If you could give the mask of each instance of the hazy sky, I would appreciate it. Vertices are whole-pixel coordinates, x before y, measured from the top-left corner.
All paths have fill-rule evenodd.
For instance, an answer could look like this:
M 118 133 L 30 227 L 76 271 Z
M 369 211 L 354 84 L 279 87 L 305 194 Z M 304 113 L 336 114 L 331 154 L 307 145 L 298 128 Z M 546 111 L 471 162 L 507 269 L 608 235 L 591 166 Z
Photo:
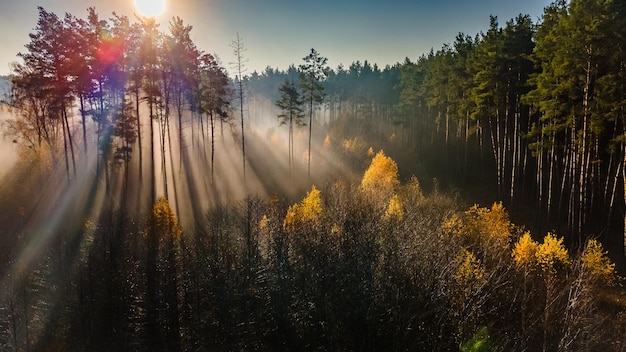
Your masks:
M 413 60 L 433 48 L 437 50 L 445 43 L 451 43 L 458 32 L 473 35 L 488 28 L 490 14 L 497 16 L 501 24 L 521 13 L 530 15 L 535 22 L 539 19 L 549 0 L 497 0 L 475 1 L 461 0 L 415 1 L 399 0 L 321 0 L 311 1 L 289 0 L 166 0 L 168 8 L 159 18 L 162 30 L 167 30 L 172 16 L 180 16 L 184 22 L 193 26 L 192 37 L 200 49 L 217 54 L 226 68 L 233 59 L 232 50 L 229 46 L 238 31 L 247 49 L 246 54 L 248 71 L 263 70 L 267 65 L 284 69 L 291 63 L 300 64 L 312 47 L 329 59 L 329 65 L 334 68 L 342 62 L 346 67 L 356 60 L 367 60 L 382 67 L 403 61 L 406 56 Z M 37 22 L 37 5 L 60 16 L 67 12 L 85 19 L 88 7 L 95 6 L 101 18 L 109 18 L 112 12 L 133 16 L 135 0 L 0 0 L 0 74 L 8 74 L 10 62 L 18 60 L 16 54 L 23 50 Z

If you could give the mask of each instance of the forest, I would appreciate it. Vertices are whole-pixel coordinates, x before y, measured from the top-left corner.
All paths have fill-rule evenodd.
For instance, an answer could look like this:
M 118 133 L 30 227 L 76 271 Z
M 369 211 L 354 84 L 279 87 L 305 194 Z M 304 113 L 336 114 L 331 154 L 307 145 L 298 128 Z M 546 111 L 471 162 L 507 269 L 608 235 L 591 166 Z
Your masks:
M 38 20 L 10 75 L 1 80 L 1 132 L 15 154 L 0 178 L 0 351 L 377 350 L 451 351 L 626 351 L 626 293 L 622 286 L 626 259 L 626 1 L 555 0 L 537 23 L 522 14 L 503 23 L 491 16 L 486 31 L 471 35 L 461 33 L 437 50 L 384 67 L 363 60 L 330 68 L 325 54 L 313 49 L 289 67 L 248 72 L 245 41 L 237 33 L 228 63 L 195 45 L 192 27 L 176 16 L 164 30 L 153 18 L 113 14 L 106 19 L 91 7 L 83 18 L 67 13 L 61 16 L 38 7 Z

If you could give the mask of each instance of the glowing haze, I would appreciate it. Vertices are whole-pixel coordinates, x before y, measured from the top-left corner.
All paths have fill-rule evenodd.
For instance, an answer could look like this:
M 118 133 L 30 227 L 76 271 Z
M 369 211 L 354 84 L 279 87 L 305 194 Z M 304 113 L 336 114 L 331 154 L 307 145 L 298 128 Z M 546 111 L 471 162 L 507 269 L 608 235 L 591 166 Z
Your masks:
M 176 15 L 194 27 L 192 35 L 199 48 L 218 55 L 226 67 L 232 60 L 232 50 L 229 45 L 238 32 L 245 41 L 248 71 L 262 71 L 267 66 L 284 68 L 293 63 L 298 64 L 312 46 L 329 59 L 329 66 L 334 67 L 342 63 L 348 67 L 354 60 L 367 61 L 383 66 L 403 61 L 406 56 L 413 60 L 433 48 L 437 50 L 442 44 L 452 42 L 459 31 L 471 35 L 487 29 L 490 15 L 498 16 L 501 23 L 522 13 L 538 19 L 549 0 L 530 0 L 522 2 L 513 0 L 463 1 L 459 0 L 419 1 L 324 0 L 311 2 L 284 0 L 168 0 L 164 11 L 156 17 L 163 30 L 167 30 L 169 20 Z M 17 60 L 16 54 L 23 50 L 38 19 L 37 5 L 61 16 L 66 12 L 82 18 L 86 17 L 88 7 L 95 7 L 101 18 L 108 18 L 113 11 L 130 16 L 138 12 L 141 2 L 158 3 L 162 1 L 138 0 L 136 9 L 134 0 L 22 0 L 0 2 L 0 76 L 9 73 L 9 62 Z
M 135 0 L 135 7 L 138 13 L 143 16 L 150 17 L 155 17 L 160 15 L 164 12 L 165 8 L 165 0 Z

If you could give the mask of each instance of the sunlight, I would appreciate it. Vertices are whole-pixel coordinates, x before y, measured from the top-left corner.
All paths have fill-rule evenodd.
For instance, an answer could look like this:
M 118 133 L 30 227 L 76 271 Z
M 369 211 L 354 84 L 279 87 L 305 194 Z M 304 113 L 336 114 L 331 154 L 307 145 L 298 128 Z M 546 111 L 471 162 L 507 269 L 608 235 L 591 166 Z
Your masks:
M 135 7 L 139 14 L 146 17 L 155 17 L 160 15 L 164 12 L 165 8 L 165 0 L 135 0 Z

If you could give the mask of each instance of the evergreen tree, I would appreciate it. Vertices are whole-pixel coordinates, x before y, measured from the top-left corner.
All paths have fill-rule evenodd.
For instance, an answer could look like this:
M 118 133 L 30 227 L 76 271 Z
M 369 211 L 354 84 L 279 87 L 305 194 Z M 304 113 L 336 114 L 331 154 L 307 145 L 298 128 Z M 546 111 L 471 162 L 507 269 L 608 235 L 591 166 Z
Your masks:
M 282 111 L 278 116 L 281 125 L 288 124 L 289 132 L 289 139 L 288 143 L 289 149 L 289 174 L 291 175 L 292 171 L 293 157 L 293 129 L 295 124 L 297 127 L 304 126 L 303 120 L 304 116 L 302 105 L 303 105 L 303 99 L 296 85 L 291 80 L 285 80 L 283 84 L 279 87 L 280 97 L 274 104 Z
M 311 53 L 302 59 L 306 62 L 299 66 L 300 78 L 300 85 L 303 98 L 306 102 L 309 114 L 309 132 L 307 170 L 308 177 L 310 177 L 312 128 L 314 105 L 322 102 L 324 97 L 324 86 L 322 82 L 326 77 L 328 70 L 326 65 L 327 61 L 327 58 L 321 56 L 315 49 L 311 49 Z

